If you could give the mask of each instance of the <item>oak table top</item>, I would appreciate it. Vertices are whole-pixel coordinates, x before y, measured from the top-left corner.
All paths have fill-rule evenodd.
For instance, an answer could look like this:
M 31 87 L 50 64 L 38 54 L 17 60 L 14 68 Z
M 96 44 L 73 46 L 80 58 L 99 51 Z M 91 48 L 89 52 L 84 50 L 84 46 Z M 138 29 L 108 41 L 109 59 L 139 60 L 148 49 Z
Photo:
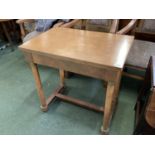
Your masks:
M 23 49 L 29 50 L 32 52 L 37 52 L 44 55 L 60 57 L 65 59 L 69 59 L 73 61 L 77 61 L 83 63 L 88 63 L 94 65 L 105 67 L 110 67 L 118 69 L 122 69 L 124 65 L 125 61 L 134 38 L 131 36 L 122 35 L 114 34 L 99 32 L 94 32 L 82 30 L 78 30 L 66 28 L 54 28 L 40 35 L 21 45 L 20 48 Z
M 103 119 L 103 125 L 101 128 L 102 133 L 106 134 L 108 133 L 111 120 L 114 108 L 116 105 L 119 91 L 119 87 L 123 68 L 128 54 L 133 42 L 134 38 L 135 37 L 122 35 L 99 32 L 96 32 L 66 28 L 54 28 L 24 43 L 19 47 L 24 53 L 31 66 L 35 81 L 38 93 L 41 103 L 41 107 L 42 111 L 47 111 L 49 105 L 53 100 L 58 98 L 65 101 L 99 112 L 104 112 Z M 95 104 L 84 101 L 62 94 L 64 89 L 65 83 L 65 77 L 64 70 L 96 78 L 103 80 L 107 82 L 107 88 L 105 101 L 104 106 L 99 107 Z M 59 69 L 60 77 L 60 81 L 59 88 L 51 95 L 46 99 L 44 94 L 37 64 L 53 67 Z

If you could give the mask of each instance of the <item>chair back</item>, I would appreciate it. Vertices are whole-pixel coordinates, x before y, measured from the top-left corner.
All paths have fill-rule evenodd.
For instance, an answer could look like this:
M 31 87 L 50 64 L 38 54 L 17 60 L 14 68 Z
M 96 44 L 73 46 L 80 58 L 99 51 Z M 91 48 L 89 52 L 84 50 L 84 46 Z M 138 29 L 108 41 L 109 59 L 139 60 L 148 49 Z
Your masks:
M 155 19 L 141 19 L 139 22 L 139 24 L 137 28 L 137 31 L 145 33 L 148 33 L 155 34 Z
M 125 34 L 129 32 L 135 28 L 137 21 L 136 19 L 126 20 L 127 21 L 126 23 L 122 25 L 122 24 L 121 20 L 117 19 L 84 19 L 83 22 L 83 29 L 93 31 L 105 32 L 116 33 L 121 34 Z

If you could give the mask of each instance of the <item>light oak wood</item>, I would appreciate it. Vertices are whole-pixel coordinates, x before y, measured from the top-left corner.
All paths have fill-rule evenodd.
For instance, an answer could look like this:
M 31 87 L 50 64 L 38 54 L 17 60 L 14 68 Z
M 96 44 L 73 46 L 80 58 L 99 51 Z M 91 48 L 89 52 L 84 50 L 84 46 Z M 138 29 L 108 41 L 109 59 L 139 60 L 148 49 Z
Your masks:
M 26 32 L 24 27 L 24 23 L 34 23 L 35 21 L 35 19 L 19 19 L 15 22 L 18 24 L 19 24 L 21 33 L 21 38 L 23 41 L 24 36 L 25 38 Z M 79 19 L 74 19 L 66 23 L 64 22 L 59 22 L 52 26 L 55 27 L 65 27 L 70 28 L 74 26 L 76 24 L 82 20 Z M 3 19 L 2 21 L 4 21 Z
M 113 106 L 113 101 L 114 91 L 115 87 L 113 82 L 108 82 L 106 95 L 105 108 L 106 110 L 104 112 L 103 122 L 103 126 L 101 127 L 101 131 L 103 134 L 107 134 L 109 131 L 110 119 L 111 121 L 112 115 L 112 111 L 114 104 Z
M 60 79 L 60 86 L 64 86 L 65 80 L 65 71 L 61 69 L 59 69 Z
M 121 76 L 125 61 L 131 46 L 133 42 L 133 37 L 114 34 L 110 34 L 104 33 L 94 32 L 64 28 L 54 28 L 42 34 L 23 44 L 19 47 L 24 53 L 26 58 L 31 64 L 33 72 L 36 82 L 38 93 L 42 103 L 42 107 L 46 107 L 53 99 L 57 98 L 97 111 L 104 112 L 103 125 L 102 132 L 107 133 L 110 125 L 111 119 L 118 95 Z M 35 64 L 39 64 L 52 67 L 59 69 L 60 77 L 60 87 L 63 88 L 64 86 L 64 70 L 77 73 L 88 76 L 104 80 L 108 83 L 106 95 L 105 107 L 98 107 L 87 102 L 64 95 L 59 91 L 55 93 L 49 97 L 48 102 L 45 100 L 37 67 Z
M 120 24 L 120 20 L 118 19 L 113 19 L 110 26 L 110 31 L 108 32 L 112 33 L 121 34 L 126 34 L 130 32 L 132 33 L 130 34 L 133 34 L 135 29 L 137 25 L 139 20 L 137 19 L 133 19 L 128 21 L 130 22 L 126 24 L 128 25 L 121 27 L 123 28 L 119 29 Z M 86 29 L 86 25 L 88 20 L 86 19 L 82 19 L 81 22 L 81 28 L 85 30 Z M 141 76 L 135 76 L 131 74 L 127 73 L 128 74 L 122 74 L 131 78 L 139 79 L 143 79 L 142 78 Z M 137 66 L 135 66 L 133 67 L 137 69 L 135 70 L 140 70 L 141 68 Z M 133 66 L 131 66 L 125 65 L 130 68 Z M 124 19 L 125 23 L 126 23 L 126 22 Z
M 33 19 L 19 19 L 15 22 L 18 24 L 19 24 L 21 33 L 21 39 L 23 39 L 25 37 L 26 33 L 25 29 L 24 28 L 24 23 L 33 23 L 36 21 Z
M 132 36 L 128 36 L 113 34 L 86 31 L 82 30 L 69 29 L 65 28 L 54 28 L 42 34 L 23 44 L 20 48 L 23 49 L 25 48 L 31 52 L 39 53 L 48 56 L 53 56 L 65 59 L 69 59 L 76 62 L 87 63 L 87 64 L 96 65 L 102 67 L 110 67 L 116 69 L 122 69 L 124 65 L 128 52 L 131 46 L 133 41 L 133 37 Z
M 38 69 L 36 64 L 32 63 L 30 63 L 30 64 L 33 74 L 35 80 L 38 93 L 39 99 L 40 97 L 41 104 L 41 108 L 43 111 L 47 111 L 47 107 L 48 109 L 46 102 L 45 96 L 43 90 L 41 81 Z
M 56 96 L 58 93 L 62 93 L 64 91 L 64 87 L 62 86 L 59 87 L 50 95 L 46 101 L 47 106 L 48 105 L 51 103 L 53 103 L 51 102 L 57 99 Z
M 117 72 L 115 83 L 115 88 L 114 92 L 113 103 L 117 103 L 119 91 L 120 84 L 122 75 L 122 74 L 121 70 L 120 72 Z
M 128 26 L 126 26 L 122 29 L 117 32 L 117 34 L 126 34 L 127 33 L 135 27 L 138 20 L 137 19 L 133 19 L 126 25 Z
M 30 54 L 25 52 L 24 55 L 26 56 L 26 60 L 31 62 L 32 61 L 37 64 L 39 64 L 51 67 L 58 68 L 63 68 L 64 70 L 79 74 L 88 76 L 96 78 L 105 80 L 106 81 L 110 81 L 108 80 L 114 81 L 116 79 L 117 71 L 118 70 L 109 69 L 105 67 L 100 67 L 91 65 L 86 63 L 84 64 L 79 63 L 74 61 L 68 60 L 61 58 L 56 57 L 44 56 L 40 54 L 33 54 L 35 53 Z
M 110 30 L 110 33 L 116 33 L 118 30 L 119 24 L 119 20 L 117 19 L 115 20 L 113 20 L 112 23 Z
M 103 113 L 104 112 L 104 108 L 103 107 L 99 107 L 92 103 L 91 103 L 77 99 L 74 98 L 69 96 L 58 93 L 57 92 L 56 97 L 57 97 L 62 100 L 69 102 L 73 104 L 78 105 L 85 108 L 98 112 L 102 112 Z

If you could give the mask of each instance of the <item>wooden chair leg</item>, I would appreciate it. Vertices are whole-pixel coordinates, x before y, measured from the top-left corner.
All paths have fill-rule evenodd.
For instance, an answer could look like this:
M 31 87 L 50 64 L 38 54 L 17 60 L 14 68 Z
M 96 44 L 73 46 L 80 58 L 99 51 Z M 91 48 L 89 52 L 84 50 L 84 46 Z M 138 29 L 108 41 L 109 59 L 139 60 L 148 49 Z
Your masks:
M 43 90 L 41 81 L 38 69 L 37 64 L 35 64 L 31 62 L 30 64 L 32 71 L 35 81 L 38 94 L 39 97 L 41 102 L 41 110 L 45 112 L 46 111 L 48 110 L 48 105 L 47 105 L 45 96 Z
M 101 132 L 104 134 L 108 134 L 109 130 L 110 121 L 112 116 L 113 100 L 114 93 L 115 87 L 113 86 L 115 86 L 113 82 L 108 82 L 107 90 L 106 95 L 106 99 L 104 109 L 103 125 L 101 128 Z

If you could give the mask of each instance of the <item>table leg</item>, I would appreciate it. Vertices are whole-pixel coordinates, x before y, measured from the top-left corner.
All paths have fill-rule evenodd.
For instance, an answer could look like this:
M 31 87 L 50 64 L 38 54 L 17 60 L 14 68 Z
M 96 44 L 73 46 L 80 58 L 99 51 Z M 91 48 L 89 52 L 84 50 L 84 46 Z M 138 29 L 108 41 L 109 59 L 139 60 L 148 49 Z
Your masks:
M 101 128 L 101 132 L 104 134 L 108 134 L 109 130 L 109 127 L 112 115 L 113 104 L 113 100 L 115 88 L 115 83 L 113 82 L 108 82 L 106 96 L 105 104 L 104 109 L 103 125 Z
M 117 75 L 115 83 L 115 87 L 114 98 L 113 96 L 114 100 L 113 99 L 114 103 L 116 103 L 118 99 L 119 91 L 121 79 L 122 76 L 120 75 L 122 75 L 120 71 Z
M 59 69 L 60 81 L 60 86 L 63 87 L 64 87 L 65 83 L 65 71 L 61 69 Z
M 48 105 L 47 105 L 45 96 L 43 90 L 41 81 L 38 69 L 37 64 L 35 64 L 31 62 L 30 64 L 33 74 L 35 81 L 38 94 L 39 97 L 41 102 L 41 107 L 42 111 L 47 111 L 48 109 Z

